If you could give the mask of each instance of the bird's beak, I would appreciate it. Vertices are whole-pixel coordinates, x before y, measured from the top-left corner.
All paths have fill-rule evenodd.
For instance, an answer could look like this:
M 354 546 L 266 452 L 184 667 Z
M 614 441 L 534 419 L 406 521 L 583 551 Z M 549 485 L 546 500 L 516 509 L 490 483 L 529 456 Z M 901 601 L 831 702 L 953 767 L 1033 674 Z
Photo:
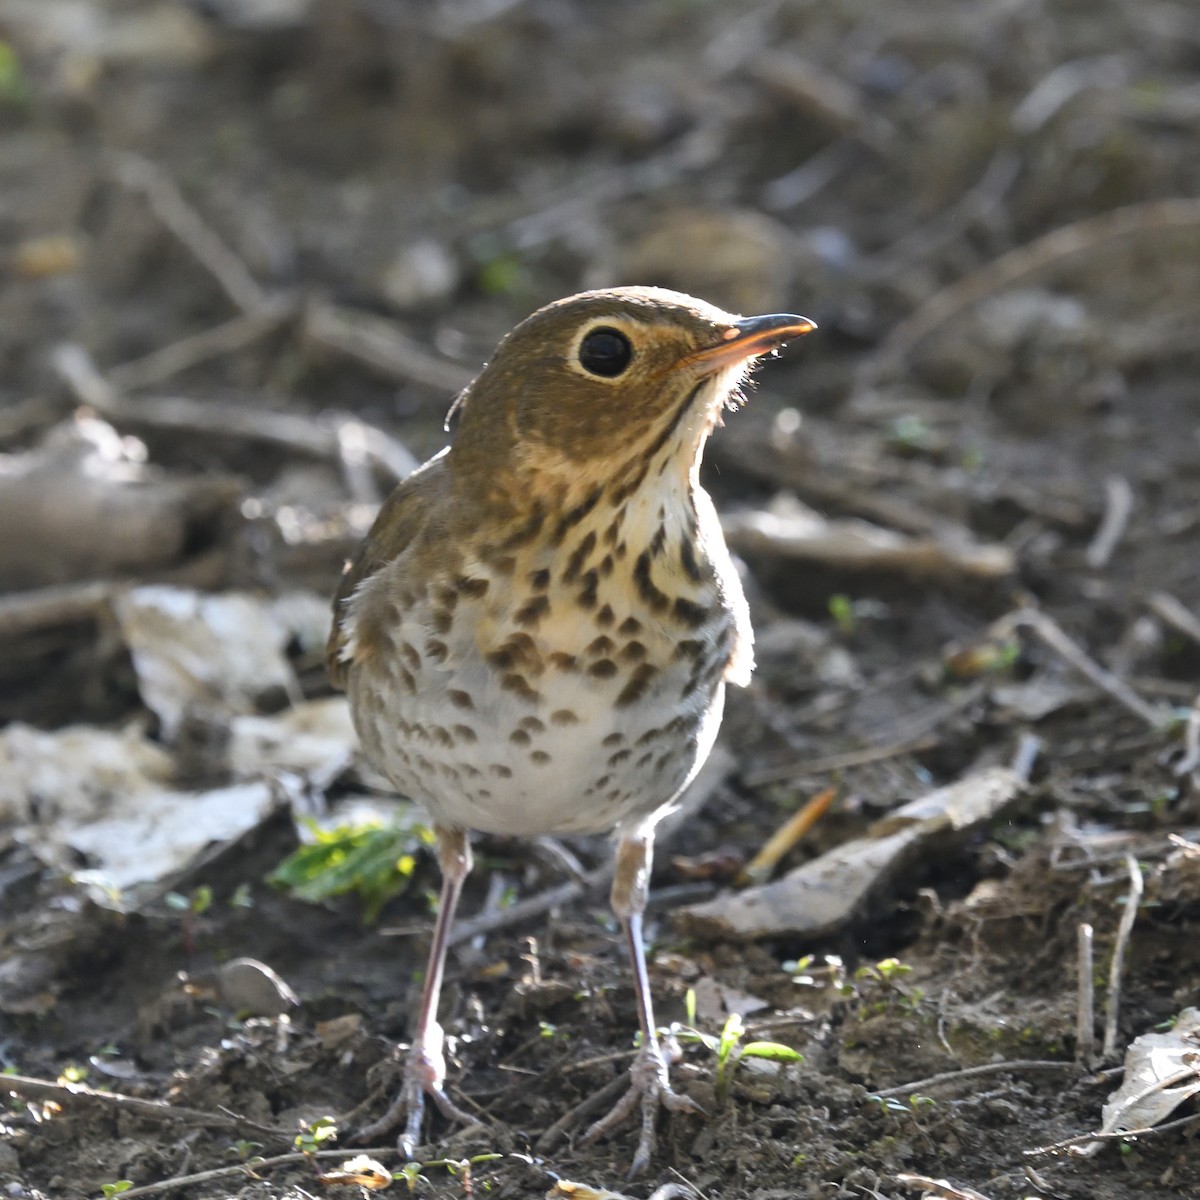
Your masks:
M 815 323 L 804 317 L 792 314 L 772 314 L 741 319 L 726 329 L 719 342 L 694 353 L 685 360 L 687 366 L 702 375 L 708 375 L 722 368 L 746 362 L 778 349 L 788 341 L 817 329 Z

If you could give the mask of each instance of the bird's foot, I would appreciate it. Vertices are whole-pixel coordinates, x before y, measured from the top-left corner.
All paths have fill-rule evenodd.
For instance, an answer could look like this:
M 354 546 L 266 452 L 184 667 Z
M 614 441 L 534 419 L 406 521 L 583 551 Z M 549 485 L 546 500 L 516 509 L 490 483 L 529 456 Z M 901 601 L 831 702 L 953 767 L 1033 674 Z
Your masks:
M 433 1023 L 422 1038 L 415 1040 L 407 1055 L 400 1088 L 393 1102 L 381 1118 L 358 1131 L 354 1141 L 364 1144 L 374 1141 L 403 1122 L 404 1128 L 396 1144 L 407 1159 L 412 1159 L 419 1144 L 426 1097 L 430 1098 L 438 1109 L 448 1120 L 468 1126 L 481 1125 L 480 1120 L 453 1104 L 445 1090 L 446 1063 L 443 1050 L 444 1033 L 440 1025 Z
M 691 1098 L 676 1092 L 670 1086 L 667 1054 L 657 1045 L 643 1045 L 630 1069 L 630 1084 L 628 1090 L 608 1114 L 593 1123 L 582 1136 L 585 1145 L 609 1134 L 631 1116 L 640 1104 L 641 1110 L 641 1132 L 629 1174 L 630 1179 L 642 1173 L 650 1163 L 654 1151 L 656 1139 L 655 1127 L 660 1106 L 674 1112 L 702 1114 L 704 1110 Z

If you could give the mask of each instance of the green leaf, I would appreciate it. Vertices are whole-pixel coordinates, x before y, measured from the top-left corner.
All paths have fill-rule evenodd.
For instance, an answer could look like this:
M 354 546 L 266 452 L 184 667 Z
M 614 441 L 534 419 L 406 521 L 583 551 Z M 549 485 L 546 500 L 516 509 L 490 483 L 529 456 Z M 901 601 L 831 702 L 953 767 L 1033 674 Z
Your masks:
M 794 1062 L 803 1061 L 804 1056 L 792 1048 L 780 1043 L 761 1041 L 747 1043 L 742 1049 L 742 1057 L 749 1057 L 781 1062 Z
M 115 1182 L 102 1184 L 101 1187 L 103 1195 L 107 1198 L 115 1196 L 128 1190 L 134 1186 L 132 1181 L 123 1179 Z

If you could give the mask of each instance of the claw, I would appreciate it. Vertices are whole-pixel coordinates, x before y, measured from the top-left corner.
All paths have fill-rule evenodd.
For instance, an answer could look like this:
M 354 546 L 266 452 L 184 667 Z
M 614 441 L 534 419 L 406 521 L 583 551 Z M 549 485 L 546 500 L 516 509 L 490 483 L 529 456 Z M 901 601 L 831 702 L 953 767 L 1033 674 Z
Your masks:
M 397 1141 L 398 1147 L 407 1159 L 412 1159 L 419 1144 L 425 1106 L 425 1096 L 429 1097 L 448 1120 L 468 1126 L 480 1125 L 478 1118 L 464 1111 L 451 1101 L 444 1088 L 446 1069 L 444 1053 L 444 1032 L 439 1024 L 431 1023 L 424 1041 L 415 1041 L 408 1053 L 400 1088 L 392 1104 L 380 1119 L 360 1130 L 354 1139 L 361 1143 L 372 1141 L 404 1122 L 404 1129 Z
M 656 1045 L 644 1045 L 630 1069 L 630 1086 L 610 1112 L 593 1123 L 583 1135 L 583 1143 L 588 1144 L 610 1134 L 634 1113 L 641 1102 L 641 1131 L 629 1174 L 631 1179 L 641 1174 L 649 1165 L 655 1149 L 657 1116 L 660 1106 L 672 1112 L 683 1112 L 700 1115 L 705 1110 L 689 1097 L 676 1092 L 670 1086 L 667 1058 L 660 1047 Z

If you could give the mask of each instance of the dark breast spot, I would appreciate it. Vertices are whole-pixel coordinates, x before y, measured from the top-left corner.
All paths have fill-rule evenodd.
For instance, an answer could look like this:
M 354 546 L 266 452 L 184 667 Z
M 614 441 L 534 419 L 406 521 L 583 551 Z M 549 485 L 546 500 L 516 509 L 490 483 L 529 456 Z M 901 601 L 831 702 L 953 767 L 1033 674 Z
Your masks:
M 639 595 L 644 602 L 656 612 L 662 612 L 670 607 L 670 598 L 656 586 L 651 577 L 651 554 L 647 551 L 643 551 L 636 560 L 633 577 Z
M 672 605 L 671 614 L 674 619 L 691 629 L 699 629 L 707 620 L 711 611 L 709 607 L 690 601 L 683 597 L 677 597 Z
M 449 651 L 446 643 L 436 639 L 430 639 L 425 644 L 424 650 L 426 656 L 436 663 L 441 663 L 445 661 L 448 656 Z
M 550 569 L 543 568 L 530 572 L 529 577 L 530 586 L 536 591 L 545 591 L 549 586 L 551 575 Z
M 609 628 L 615 622 L 615 615 L 610 604 L 604 604 L 595 615 L 595 621 L 600 628 Z
M 535 764 L 540 766 L 548 764 L 551 760 L 551 755 L 545 751 L 541 750 L 533 750 L 529 756 L 531 761 Z
M 586 649 L 585 653 L 590 656 L 606 656 L 612 653 L 615 648 L 615 644 L 612 639 L 605 635 L 601 635 L 593 640 Z
M 577 714 L 571 710 L 565 709 L 559 709 L 550 714 L 550 719 L 551 723 L 556 726 L 565 727 L 575 725 L 579 723 L 579 718 Z
M 526 602 L 515 614 L 513 618 L 516 624 L 528 627 L 536 627 L 540 621 L 550 610 L 550 599 L 544 594 L 540 594 Z
M 474 709 L 474 703 L 470 694 L 464 690 L 458 689 L 449 689 L 446 694 L 451 703 L 456 707 L 465 710 L 470 710 Z
M 632 662 L 637 662 L 645 658 L 647 651 L 646 646 L 641 642 L 634 640 L 626 644 L 621 651 L 620 656 L 623 661 Z
M 587 669 L 588 674 L 599 679 L 608 679 L 613 677 L 617 674 L 618 670 L 617 664 L 612 660 L 607 658 L 602 658 L 589 665 Z
M 571 554 L 561 579 L 565 583 L 572 583 L 579 578 L 588 557 L 594 549 L 597 541 L 595 531 L 588 532 Z
M 515 745 L 522 746 L 529 746 L 532 740 L 530 735 L 526 730 L 518 729 L 512 732 L 509 736 L 509 741 Z
M 631 616 L 625 619 L 618 628 L 618 633 L 624 636 L 631 637 L 635 636 L 641 632 L 643 627 L 640 621 Z
M 485 595 L 489 588 L 489 580 L 485 578 L 474 578 L 460 575 L 455 581 L 454 585 L 458 591 L 471 598 L 478 599 Z
M 464 724 L 457 724 L 453 726 L 453 732 L 456 738 L 463 743 L 470 744 L 477 742 L 477 734 L 473 728 Z
M 544 732 L 546 727 L 544 722 L 535 716 L 526 716 L 519 721 L 518 727 L 532 733 L 539 733 Z
M 615 703 L 618 708 L 630 705 L 641 699 L 647 691 L 652 680 L 657 673 L 657 668 L 650 663 L 642 663 L 637 667 L 629 680 L 615 699 Z

